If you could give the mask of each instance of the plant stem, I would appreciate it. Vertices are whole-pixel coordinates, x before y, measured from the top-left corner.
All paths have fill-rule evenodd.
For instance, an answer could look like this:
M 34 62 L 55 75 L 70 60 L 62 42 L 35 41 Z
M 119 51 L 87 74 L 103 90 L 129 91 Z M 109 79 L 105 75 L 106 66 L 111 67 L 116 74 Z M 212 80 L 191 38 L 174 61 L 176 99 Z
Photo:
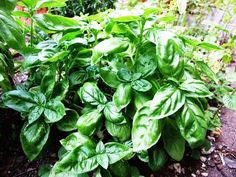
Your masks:
M 136 52 L 134 60 L 134 63 L 136 61 L 139 55 L 141 46 L 142 44 L 143 36 L 144 28 L 146 21 L 147 20 L 143 19 L 141 21 L 141 27 L 140 32 L 139 41 Z
M 33 29 L 34 25 L 33 22 L 33 18 L 32 18 L 34 14 L 34 12 L 31 8 L 30 13 L 30 45 L 32 48 L 33 44 L 33 39 L 34 27 Z

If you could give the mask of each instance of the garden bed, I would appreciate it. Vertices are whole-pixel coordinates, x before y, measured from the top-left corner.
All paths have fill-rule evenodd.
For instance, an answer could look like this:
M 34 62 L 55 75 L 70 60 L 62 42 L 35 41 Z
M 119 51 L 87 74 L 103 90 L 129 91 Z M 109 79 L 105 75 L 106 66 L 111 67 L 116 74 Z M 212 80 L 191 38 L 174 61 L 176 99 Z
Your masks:
M 162 170 L 153 174 L 145 163 L 141 163 L 134 160 L 130 163 L 138 163 L 138 168 L 141 169 L 142 174 L 146 177 L 151 177 L 184 176 L 189 176 L 196 177 L 200 176 L 221 177 L 232 177 L 236 176 L 236 148 L 235 133 L 236 121 L 236 112 L 226 109 L 222 109 L 221 119 L 222 121 L 222 133 L 218 132 L 218 133 L 209 134 L 208 139 L 210 139 L 213 144 L 212 148 L 213 152 L 209 154 L 202 154 L 200 160 L 195 160 L 190 157 L 190 153 L 187 152 L 184 159 L 180 162 L 169 161 Z M 0 131 L 1 136 L 0 139 L 1 143 L 0 148 L 0 177 L 37 177 L 38 170 L 41 165 L 49 164 L 53 165 L 57 160 L 57 153 L 60 146 L 58 142 L 62 136 L 60 131 L 53 129 L 49 142 L 46 148 L 47 150 L 42 153 L 38 159 L 30 163 L 23 153 L 19 139 L 19 134 L 23 123 L 20 119 L 20 115 L 11 110 L 1 110 L 0 123 Z

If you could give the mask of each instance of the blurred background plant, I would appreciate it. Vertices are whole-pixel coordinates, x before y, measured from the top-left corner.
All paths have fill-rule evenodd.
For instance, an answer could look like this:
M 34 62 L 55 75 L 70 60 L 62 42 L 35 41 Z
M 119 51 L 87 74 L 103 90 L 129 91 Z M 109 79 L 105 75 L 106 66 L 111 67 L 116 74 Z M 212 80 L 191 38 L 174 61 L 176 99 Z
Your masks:
M 114 4 L 115 0 L 69 0 L 65 3 L 68 4 L 64 7 L 59 8 L 55 8 L 51 10 L 52 13 L 64 16 L 69 17 L 79 16 L 81 13 L 84 14 L 89 14 L 89 15 L 98 13 L 99 12 L 104 11 L 110 8 L 114 8 Z

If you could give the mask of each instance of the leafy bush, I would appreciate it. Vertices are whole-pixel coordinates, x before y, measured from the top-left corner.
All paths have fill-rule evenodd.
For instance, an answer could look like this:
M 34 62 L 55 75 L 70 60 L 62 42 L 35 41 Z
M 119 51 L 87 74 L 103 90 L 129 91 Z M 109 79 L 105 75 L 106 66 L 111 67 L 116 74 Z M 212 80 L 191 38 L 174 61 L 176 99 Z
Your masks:
M 52 12 L 63 16 L 70 17 L 79 16 L 81 13 L 86 14 L 96 14 L 96 13 L 104 11 L 110 8 L 114 8 L 114 4 L 115 0 L 68 0 L 67 2 L 67 6 L 60 8 L 53 9 Z
M 25 121 L 20 136 L 22 147 L 27 157 L 31 160 L 35 159 L 40 153 L 48 140 L 51 126 L 56 126 L 59 130 L 68 132 L 68 136 L 61 140 L 62 147 L 59 153 L 59 160 L 52 169 L 49 176 L 82 176 L 91 171 L 95 170 L 98 176 L 128 176 L 138 174 L 137 169 L 128 165 L 129 160 L 135 156 L 149 165 L 152 170 L 159 170 L 165 163 L 167 155 L 178 161 L 182 160 L 186 145 L 192 149 L 204 146 L 207 129 L 212 129 L 212 119 L 214 115 L 209 113 L 208 99 L 222 98 L 222 93 L 214 88 L 225 89 L 230 96 L 234 93 L 230 87 L 223 86 L 215 74 L 204 61 L 193 59 L 193 52 L 200 49 L 206 52 L 210 50 L 221 50 L 220 47 L 177 32 L 171 28 L 164 28 L 157 23 L 155 18 L 156 8 L 134 11 L 119 11 L 105 12 L 90 16 L 83 16 L 73 19 L 51 14 L 39 14 L 32 17 L 37 25 L 53 37 L 49 40 L 38 43 L 30 55 L 26 55 L 21 70 L 30 70 L 30 79 L 25 83 L 17 86 L 17 90 L 7 92 L 2 97 L 6 106 L 20 112 Z M 117 170 L 122 170 L 118 175 Z

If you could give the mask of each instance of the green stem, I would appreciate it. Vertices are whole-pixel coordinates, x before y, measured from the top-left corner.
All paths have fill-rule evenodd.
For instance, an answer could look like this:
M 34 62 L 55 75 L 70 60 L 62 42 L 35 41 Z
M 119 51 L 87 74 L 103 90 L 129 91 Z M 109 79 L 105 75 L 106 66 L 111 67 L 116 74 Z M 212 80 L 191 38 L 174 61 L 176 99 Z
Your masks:
M 134 60 L 134 63 L 136 61 L 139 55 L 141 46 L 143 41 L 143 36 L 144 28 L 146 21 L 147 20 L 143 19 L 141 21 L 141 27 L 140 32 L 139 41 L 136 52 Z
M 33 37 L 34 29 L 33 18 L 34 12 L 31 8 L 30 11 L 30 45 L 32 48 L 33 44 Z

